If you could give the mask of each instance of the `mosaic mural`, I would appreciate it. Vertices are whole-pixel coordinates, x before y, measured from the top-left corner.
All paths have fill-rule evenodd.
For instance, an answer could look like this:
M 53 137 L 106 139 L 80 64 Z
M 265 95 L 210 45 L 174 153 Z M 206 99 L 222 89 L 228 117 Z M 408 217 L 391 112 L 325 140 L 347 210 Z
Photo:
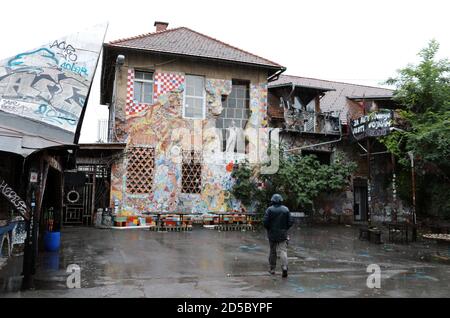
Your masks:
M 187 120 L 182 118 L 182 111 L 184 88 L 184 75 L 178 73 L 156 72 L 154 76 L 154 103 L 150 105 L 137 105 L 133 98 L 133 85 L 134 73 L 132 69 L 128 70 L 127 96 L 125 106 L 125 120 L 116 120 L 117 129 L 122 132 L 128 149 L 134 146 L 151 146 L 155 148 L 155 162 L 153 191 L 148 194 L 131 194 L 126 192 L 127 164 L 127 155 L 112 166 L 112 204 L 118 213 L 131 214 L 142 212 L 186 212 L 202 214 L 215 211 L 227 211 L 240 208 L 239 203 L 230 198 L 229 191 L 233 184 L 230 167 L 235 156 L 226 159 L 218 154 L 220 141 L 215 133 L 215 120 L 222 110 L 222 97 L 230 94 L 232 86 L 231 80 L 213 79 L 207 78 L 205 82 L 207 116 L 205 120 Z M 203 164 L 201 173 L 202 190 L 200 194 L 182 193 L 181 181 L 182 177 L 181 160 L 176 154 L 185 149 L 190 149 L 192 140 L 194 140 L 193 147 L 203 152 L 203 156 L 211 156 Z M 263 83 L 251 85 L 251 123 L 249 127 L 266 127 L 267 95 L 267 84 Z

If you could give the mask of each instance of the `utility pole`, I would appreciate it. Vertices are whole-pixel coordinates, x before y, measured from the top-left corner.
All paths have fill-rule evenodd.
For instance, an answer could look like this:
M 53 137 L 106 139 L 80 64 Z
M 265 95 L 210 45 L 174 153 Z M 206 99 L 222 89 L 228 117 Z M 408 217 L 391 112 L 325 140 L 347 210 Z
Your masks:
M 370 139 L 371 138 L 367 137 L 367 185 L 367 202 L 368 202 L 367 206 L 367 210 L 368 224 L 370 228 L 371 222 L 371 163 L 370 165 L 371 157 L 371 150 Z
M 396 223 L 397 221 L 398 204 L 397 199 L 397 187 L 396 168 L 396 163 L 395 156 L 392 152 L 391 154 L 392 170 L 392 193 L 393 197 L 394 209 L 392 212 L 391 217 L 391 221 Z
M 34 288 L 33 276 L 35 273 L 35 260 L 37 256 L 37 240 L 39 223 L 38 222 L 38 213 L 39 213 L 37 205 L 37 195 L 36 195 L 38 179 L 38 172 L 31 168 L 28 178 L 30 194 L 30 218 L 26 225 L 27 227 L 27 234 L 25 242 L 24 250 L 23 269 L 23 273 L 22 290 L 25 290 Z
M 416 208 L 416 189 L 415 174 L 414 153 L 410 150 L 408 153 L 411 163 L 411 170 L 412 190 L 413 209 L 412 214 L 413 227 L 412 234 L 412 240 L 415 241 L 417 240 L 417 229 Z

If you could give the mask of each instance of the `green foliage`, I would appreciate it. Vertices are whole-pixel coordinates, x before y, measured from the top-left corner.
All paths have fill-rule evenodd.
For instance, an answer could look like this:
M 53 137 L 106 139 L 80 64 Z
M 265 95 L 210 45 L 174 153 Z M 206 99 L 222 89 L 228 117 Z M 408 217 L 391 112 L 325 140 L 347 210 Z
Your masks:
M 389 79 L 387 83 L 397 86 L 393 97 L 405 108 L 399 113 L 402 120 L 402 128 L 406 132 L 395 132 L 381 139 L 388 149 L 397 156 L 404 165 L 408 164 L 406 153 L 411 150 L 419 160 L 449 169 L 450 147 L 450 63 L 447 58 L 436 61 L 435 58 L 439 45 L 436 41 L 432 40 L 427 47 L 420 51 L 421 62 L 416 66 L 410 65 L 398 71 L 398 77 Z
M 282 195 L 286 203 L 291 209 L 306 208 L 311 207 L 315 199 L 323 192 L 338 192 L 346 185 L 352 172 L 357 168 L 355 163 L 343 160 L 342 154 L 337 154 L 335 160 L 329 165 L 321 165 L 314 155 L 303 156 L 299 155 L 280 156 L 280 163 L 278 172 L 270 175 L 260 174 L 257 166 L 252 167 L 246 162 L 235 167 L 232 176 L 236 179 L 236 183 L 232 190 L 233 196 L 238 199 L 244 204 L 248 206 L 252 201 L 256 202 L 260 212 L 264 210 L 269 202 L 271 197 L 274 193 L 278 193 Z M 258 181 L 263 182 L 265 186 L 259 190 L 257 187 Z
M 427 47 L 421 50 L 418 55 L 421 59 L 418 65 L 410 65 L 398 71 L 398 77 L 387 80 L 388 84 L 395 85 L 394 99 L 402 106 L 403 110 L 399 112 L 400 118 L 396 123 L 403 131 L 397 131 L 379 140 L 397 157 L 398 162 L 406 168 L 411 164 L 407 152 L 413 152 L 418 174 L 418 185 L 423 185 L 424 191 L 418 192 L 418 199 L 429 203 L 423 205 L 422 211 L 426 212 L 432 205 L 444 213 L 449 213 L 450 197 L 441 195 L 439 190 L 431 191 L 434 187 L 448 189 L 450 185 L 450 87 L 450 63 L 448 59 L 435 60 L 440 45 L 432 39 Z M 400 181 L 400 191 L 406 192 L 406 187 L 411 185 Z

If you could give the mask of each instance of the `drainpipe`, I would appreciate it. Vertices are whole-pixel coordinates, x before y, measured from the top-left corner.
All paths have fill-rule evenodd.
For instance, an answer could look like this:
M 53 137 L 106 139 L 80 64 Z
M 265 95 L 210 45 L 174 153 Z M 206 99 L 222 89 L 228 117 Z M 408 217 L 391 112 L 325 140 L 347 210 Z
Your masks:
M 125 56 L 123 55 L 118 55 L 116 59 L 115 72 L 113 87 L 112 98 L 110 107 L 108 128 L 108 142 L 110 143 L 116 141 L 114 137 L 115 135 L 115 111 L 116 103 L 117 87 L 117 83 L 118 75 L 120 71 L 120 69 L 124 64 L 125 60 Z

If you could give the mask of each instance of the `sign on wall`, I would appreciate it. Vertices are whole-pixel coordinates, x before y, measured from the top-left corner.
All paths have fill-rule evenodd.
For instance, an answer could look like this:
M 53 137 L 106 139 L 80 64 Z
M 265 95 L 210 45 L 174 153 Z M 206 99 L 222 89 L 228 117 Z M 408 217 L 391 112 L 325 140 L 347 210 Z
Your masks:
M 60 39 L 55 39 L 36 49 L 20 53 L 15 56 L 0 62 L 0 111 L 9 113 L 58 127 L 69 132 L 75 133 L 93 78 L 106 31 L 106 23 Z
M 351 121 L 351 128 L 353 136 L 358 140 L 369 137 L 376 137 L 383 136 L 389 134 L 392 123 L 393 115 L 391 110 L 380 110 L 382 111 L 373 112 L 367 115 L 363 116 Z

